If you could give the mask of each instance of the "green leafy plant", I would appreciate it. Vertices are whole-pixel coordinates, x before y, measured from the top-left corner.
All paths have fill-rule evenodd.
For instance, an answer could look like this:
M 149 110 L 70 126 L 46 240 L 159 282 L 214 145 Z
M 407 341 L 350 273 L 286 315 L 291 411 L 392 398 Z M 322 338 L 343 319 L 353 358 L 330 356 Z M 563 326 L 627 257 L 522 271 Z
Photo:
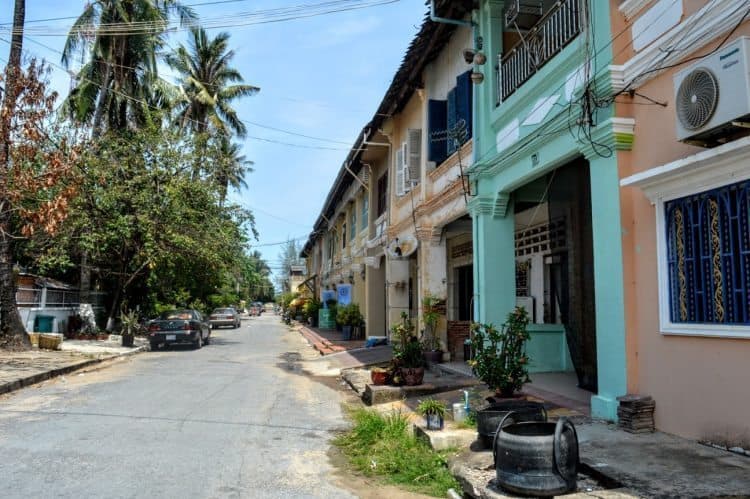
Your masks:
M 303 311 L 307 317 L 317 317 L 318 312 L 322 305 L 320 301 L 316 299 L 311 299 L 306 302 L 303 306 Z
M 421 400 L 417 406 L 416 410 L 420 415 L 425 416 L 429 414 L 436 415 L 440 417 L 445 417 L 446 411 L 446 404 L 442 401 L 430 398 L 426 398 L 428 399 Z
M 122 311 L 120 316 L 121 322 L 121 335 L 126 336 L 134 336 L 139 327 L 139 320 L 137 312 L 133 310 L 127 311 L 129 312 Z
M 337 308 L 336 321 L 339 325 L 357 327 L 362 325 L 363 321 L 363 317 L 360 311 L 359 305 L 353 303 Z
M 475 353 L 474 358 L 469 362 L 475 375 L 491 388 L 505 397 L 510 397 L 526 383 L 530 381 L 528 374 L 528 358 L 525 352 L 525 342 L 530 338 L 527 329 L 529 321 L 528 312 L 522 307 L 516 307 L 514 311 L 508 314 L 506 322 L 499 331 L 492 324 L 485 324 L 473 323 L 471 327 L 471 340 Z
M 441 300 L 427 293 L 422 300 L 422 322 L 424 326 L 424 330 L 422 340 L 425 350 L 429 350 L 436 351 L 440 349 L 440 342 L 437 333 L 437 326 L 441 315 L 438 310 L 437 306 Z
M 351 429 L 334 439 L 334 444 L 343 451 L 353 468 L 367 476 L 375 476 L 384 482 L 401 486 L 413 491 L 437 497 L 445 497 L 448 489 L 453 488 L 458 490 L 460 486 L 448 469 L 447 458 L 455 450 L 434 451 L 425 443 L 414 436 L 409 420 L 404 414 L 395 411 L 385 415 L 370 409 L 358 408 L 348 410 L 348 415 L 353 424 Z
M 401 323 L 391 326 L 391 332 L 394 339 L 393 356 L 396 367 L 407 368 L 417 368 L 426 366 L 421 343 L 414 333 L 414 326 L 406 313 L 402 311 L 401 318 Z

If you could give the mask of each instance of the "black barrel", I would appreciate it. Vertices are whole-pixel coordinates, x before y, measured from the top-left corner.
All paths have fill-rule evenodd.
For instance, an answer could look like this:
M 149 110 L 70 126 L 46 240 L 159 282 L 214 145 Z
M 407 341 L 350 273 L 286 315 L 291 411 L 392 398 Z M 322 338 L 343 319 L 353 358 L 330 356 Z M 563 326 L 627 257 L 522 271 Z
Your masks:
M 480 440 L 486 448 L 491 448 L 499 424 L 508 413 L 513 412 L 512 422 L 533 421 L 543 422 L 547 421 L 547 415 L 543 405 L 538 402 L 523 400 L 509 400 L 494 403 L 487 407 L 476 412 L 478 436 Z

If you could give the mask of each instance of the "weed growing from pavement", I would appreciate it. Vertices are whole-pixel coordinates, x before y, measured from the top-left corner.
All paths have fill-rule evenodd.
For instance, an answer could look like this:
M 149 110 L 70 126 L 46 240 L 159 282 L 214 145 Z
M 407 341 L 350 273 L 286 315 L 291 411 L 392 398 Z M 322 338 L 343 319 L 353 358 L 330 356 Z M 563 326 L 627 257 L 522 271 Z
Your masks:
M 383 415 L 373 410 L 361 408 L 351 408 L 347 412 L 354 425 L 351 429 L 337 437 L 334 442 L 345 454 L 353 468 L 368 476 L 376 476 L 391 484 L 402 486 L 412 491 L 431 495 L 437 497 L 445 497 L 449 488 L 459 489 L 459 485 L 448 469 L 446 460 L 449 451 L 434 451 L 424 442 L 416 438 L 411 430 L 411 425 L 404 415 L 396 411 Z

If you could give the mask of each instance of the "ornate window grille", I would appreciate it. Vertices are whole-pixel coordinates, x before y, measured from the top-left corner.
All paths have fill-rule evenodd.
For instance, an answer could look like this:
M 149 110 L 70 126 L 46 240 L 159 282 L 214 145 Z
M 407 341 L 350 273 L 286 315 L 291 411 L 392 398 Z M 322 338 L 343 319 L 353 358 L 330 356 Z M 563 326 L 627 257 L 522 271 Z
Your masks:
M 750 325 L 750 232 L 749 221 L 750 203 L 748 194 L 750 180 L 665 202 L 665 217 L 670 320 L 675 323 Z

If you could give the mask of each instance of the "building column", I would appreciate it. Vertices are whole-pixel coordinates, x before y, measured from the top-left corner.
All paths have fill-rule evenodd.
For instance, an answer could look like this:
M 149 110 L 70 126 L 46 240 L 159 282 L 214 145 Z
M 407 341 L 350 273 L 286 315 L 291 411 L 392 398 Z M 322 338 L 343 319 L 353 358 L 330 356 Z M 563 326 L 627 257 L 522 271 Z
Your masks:
M 447 304 L 448 287 L 447 268 L 447 243 L 442 237 L 442 230 L 438 228 L 429 227 L 417 229 L 417 236 L 419 243 L 419 267 L 421 271 L 419 277 L 419 294 L 418 299 L 419 321 L 419 328 L 423 330 L 424 326 L 421 319 L 422 315 L 422 301 L 425 296 L 429 295 Z M 436 333 L 438 338 L 447 346 L 446 328 L 447 324 L 444 316 L 438 323 Z
M 483 323 L 489 323 L 499 326 L 505 321 L 506 317 L 515 307 L 515 221 L 513 215 L 512 202 L 509 195 L 499 194 L 495 200 L 482 196 L 473 199 L 469 206 L 473 219 L 474 277 L 474 320 Z
M 618 397 L 627 393 L 626 343 L 622 241 L 617 150 L 628 150 L 632 145 L 632 120 L 617 118 L 612 118 L 598 126 L 592 141 L 597 141 L 597 149 L 587 144 L 582 151 L 589 162 L 594 262 L 598 394 L 591 398 L 591 416 L 613 421 L 617 420 Z M 603 143 L 612 153 L 607 157 L 601 157 Z

